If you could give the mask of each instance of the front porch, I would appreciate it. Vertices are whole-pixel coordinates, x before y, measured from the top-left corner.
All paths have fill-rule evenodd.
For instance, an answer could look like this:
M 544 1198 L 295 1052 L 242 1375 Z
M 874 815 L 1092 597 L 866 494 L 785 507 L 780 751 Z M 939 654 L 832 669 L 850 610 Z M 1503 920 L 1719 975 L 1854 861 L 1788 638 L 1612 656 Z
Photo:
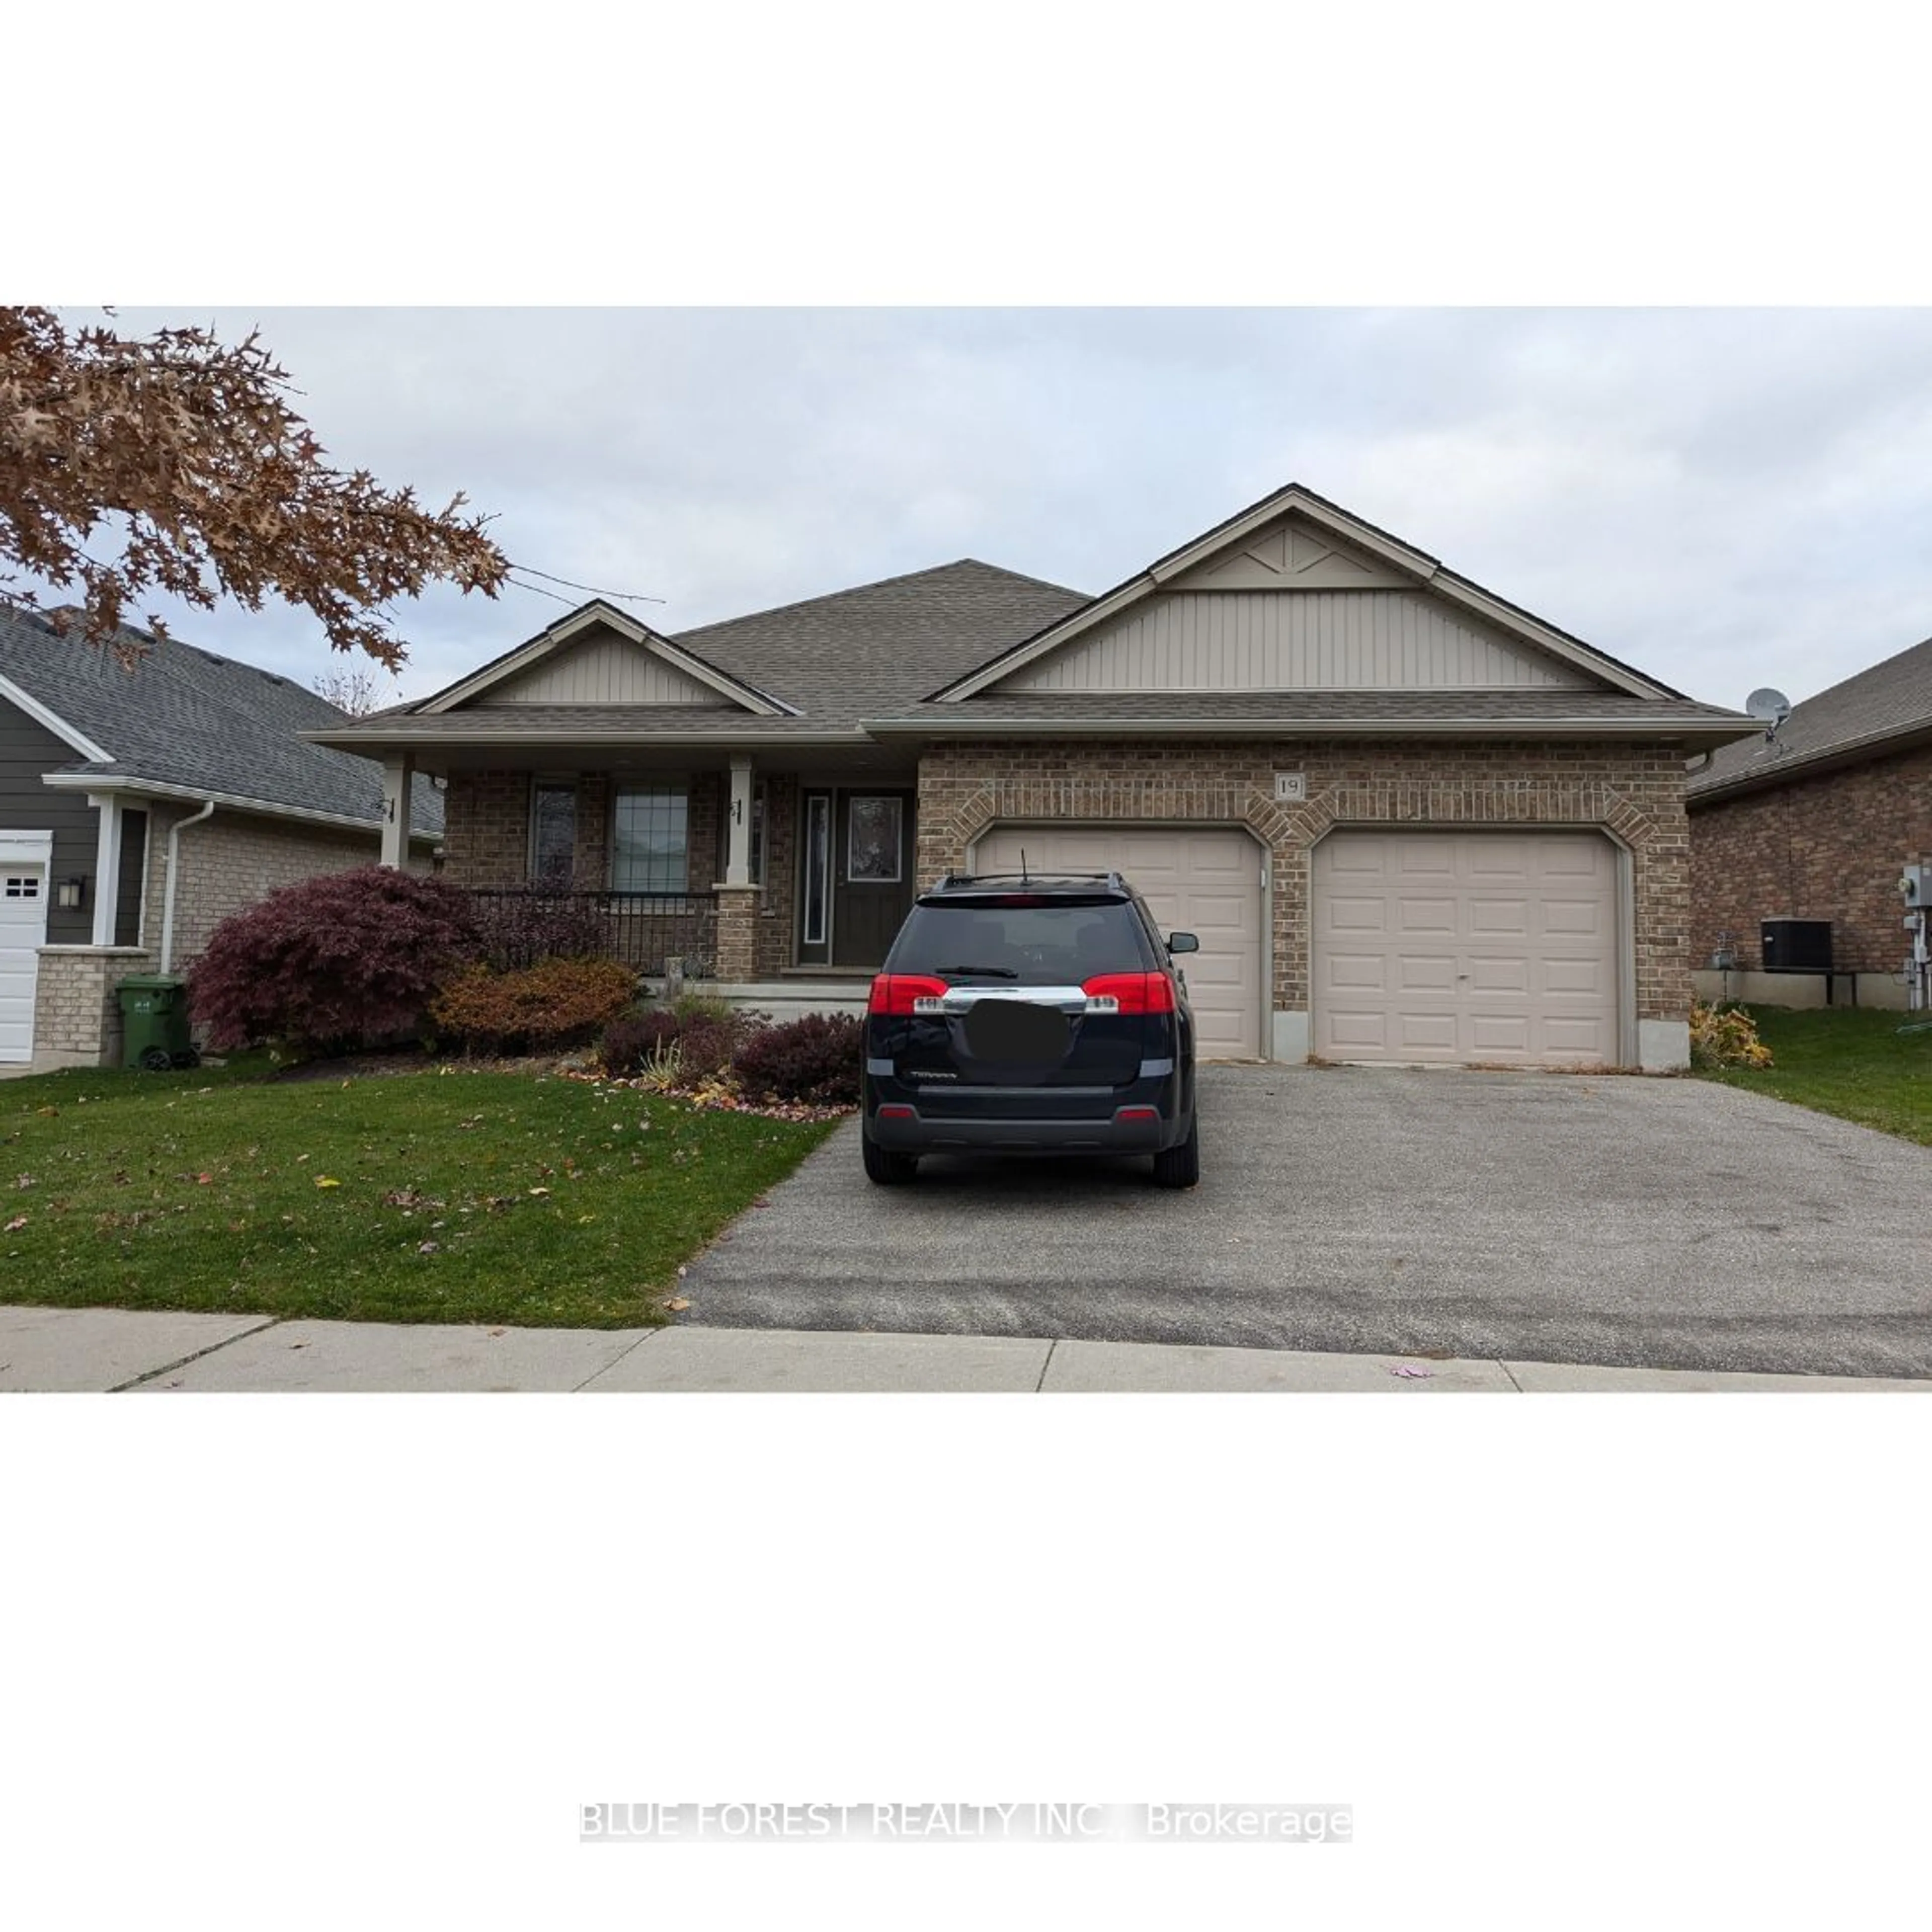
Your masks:
M 572 765 L 514 769 L 440 758 L 435 772 L 446 795 L 443 876 L 490 900 L 565 902 L 602 924 L 609 955 L 634 967 L 654 992 L 676 980 L 782 1018 L 812 1012 L 862 1011 L 868 984 L 910 908 L 916 889 L 916 768 L 902 757 L 863 749 L 801 752 L 780 765 L 723 746 L 709 755 L 685 746 L 672 758 L 646 759 L 632 748 L 606 762 L 589 748 Z M 424 758 L 386 760 L 386 784 L 402 794 Z

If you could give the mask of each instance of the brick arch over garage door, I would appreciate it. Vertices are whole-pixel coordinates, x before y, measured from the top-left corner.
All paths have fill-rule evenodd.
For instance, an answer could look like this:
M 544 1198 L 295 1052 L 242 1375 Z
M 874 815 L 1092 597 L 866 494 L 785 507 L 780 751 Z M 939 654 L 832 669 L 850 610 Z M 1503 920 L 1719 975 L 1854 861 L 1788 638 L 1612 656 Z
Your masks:
M 1684 1020 L 1690 1006 L 1688 850 L 1680 748 L 1568 741 L 1510 743 L 1286 740 L 1274 743 L 968 742 L 928 749 L 921 760 L 919 847 L 922 880 L 962 866 L 972 842 L 996 821 L 1246 825 L 1268 847 L 1271 871 L 1271 996 L 1276 1012 L 1306 1015 L 1310 1004 L 1310 852 L 1336 826 L 1588 827 L 1602 830 L 1630 853 L 1631 922 L 1624 948 L 1636 1019 Z M 1286 770 L 1305 776 L 1308 800 L 1291 806 L 1274 800 L 1274 773 Z

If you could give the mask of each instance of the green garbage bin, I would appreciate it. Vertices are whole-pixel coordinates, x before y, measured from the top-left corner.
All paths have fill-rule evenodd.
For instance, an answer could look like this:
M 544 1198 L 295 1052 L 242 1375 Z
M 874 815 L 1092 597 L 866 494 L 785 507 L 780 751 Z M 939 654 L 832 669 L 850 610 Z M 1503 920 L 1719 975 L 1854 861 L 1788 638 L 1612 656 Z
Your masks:
M 118 994 L 124 1031 L 124 1066 L 158 1071 L 197 1065 L 199 1058 L 191 1044 L 184 981 L 176 976 L 137 974 L 118 982 Z

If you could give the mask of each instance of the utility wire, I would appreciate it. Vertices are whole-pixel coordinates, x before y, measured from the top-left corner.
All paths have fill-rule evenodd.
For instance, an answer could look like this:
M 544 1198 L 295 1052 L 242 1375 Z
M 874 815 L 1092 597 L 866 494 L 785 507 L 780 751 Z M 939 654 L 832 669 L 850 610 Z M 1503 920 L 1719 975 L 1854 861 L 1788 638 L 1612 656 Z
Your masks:
M 547 582 L 561 584 L 594 595 L 619 598 L 626 601 L 664 604 L 668 600 L 661 597 L 613 590 L 575 582 L 526 566 L 513 566 L 529 575 L 542 578 Z

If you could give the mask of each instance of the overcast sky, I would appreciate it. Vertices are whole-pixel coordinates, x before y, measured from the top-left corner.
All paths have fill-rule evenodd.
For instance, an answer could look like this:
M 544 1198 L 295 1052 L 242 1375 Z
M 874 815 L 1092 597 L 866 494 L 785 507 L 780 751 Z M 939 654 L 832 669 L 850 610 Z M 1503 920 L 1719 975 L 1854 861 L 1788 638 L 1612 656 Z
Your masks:
M 1282 483 L 1299 480 L 1499 593 L 1701 700 L 1736 706 L 1762 683 L 1802 699 L 1932 633 L 1932 311 L 1921 310 L 127 309 L 130 331 L 199 320 L 232 337 L 256 324 L 304 394 L 298 404 L 336 460 L 440 502 L 460 488 L 516 562 L 586 584 L 663 598 L 629 608 L 674 631 L 968 556 L 1096 592 Z M 544 627 L 564 606 L 514 589 L 494 603 L 439 594 L 404 613 L 412 662 L 394 696 L 420 697 Z M 181 634 L 310 682 L 332 662 L 314 620 L 280 607 L 170 614 Z

